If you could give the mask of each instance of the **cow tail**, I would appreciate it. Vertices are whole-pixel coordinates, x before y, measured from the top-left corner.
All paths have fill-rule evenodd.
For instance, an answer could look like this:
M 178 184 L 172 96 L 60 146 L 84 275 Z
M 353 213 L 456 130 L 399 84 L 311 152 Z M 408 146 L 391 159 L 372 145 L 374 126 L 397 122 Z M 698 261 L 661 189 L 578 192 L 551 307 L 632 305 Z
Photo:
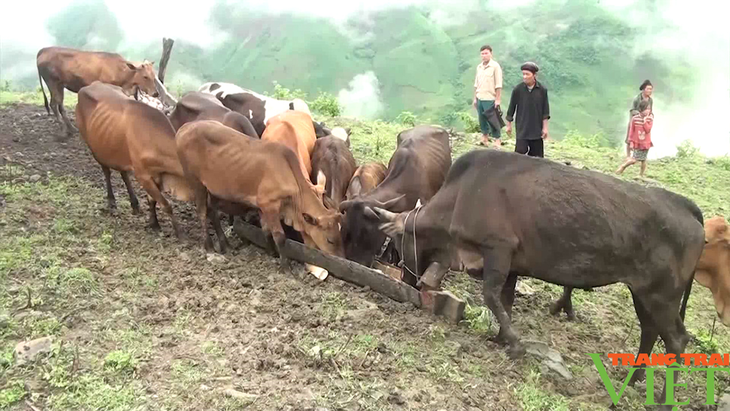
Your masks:
M 43 85 L 42 77 L 41 76 L 40 69 L 38 66 L 38 73 L 39 81 L 43 96 L 44 100 L 44 104 L 48 114 L 51 114 L 50 109 L 46 94 Z
M 682 321 L 683 322 L 684 322 L 686 310 L 689 298 L 693 284 L 695 275 L 695 271 L 693 270 L 690 280 L 685 290 L 680 310 L 680 317 Z

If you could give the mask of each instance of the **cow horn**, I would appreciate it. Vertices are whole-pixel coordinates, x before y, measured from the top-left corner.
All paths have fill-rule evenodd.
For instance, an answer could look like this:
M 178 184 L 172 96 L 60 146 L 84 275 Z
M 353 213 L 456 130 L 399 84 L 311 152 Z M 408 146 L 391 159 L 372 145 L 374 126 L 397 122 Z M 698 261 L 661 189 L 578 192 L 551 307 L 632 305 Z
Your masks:
M 391 222 L 395 221 L 398 215 L 397 213 L 394 213 L 382 208 L 378 207 L 373 207 L 372 210 L 369 206 L 365 208 L 372 211 L 375 213 L 379 220 L 386 222 Z
M 340 203 L 339 207 L 339 211 L 342 213 L 344 213 L 353 205 L 354 201 L 350 200 L 348 200 Z
M 380 220 L 380 217 L 371 207 L 367 206 L 364 209 L 365 216 L 368 218 L 378 221 Z
M 406 196 L 406 194 L 402 194 L 402 195 L 387 201 L 385 203 L 381 202 L 378 202 L 377 206 L 383 209 L 389 209 L 391 208 Z

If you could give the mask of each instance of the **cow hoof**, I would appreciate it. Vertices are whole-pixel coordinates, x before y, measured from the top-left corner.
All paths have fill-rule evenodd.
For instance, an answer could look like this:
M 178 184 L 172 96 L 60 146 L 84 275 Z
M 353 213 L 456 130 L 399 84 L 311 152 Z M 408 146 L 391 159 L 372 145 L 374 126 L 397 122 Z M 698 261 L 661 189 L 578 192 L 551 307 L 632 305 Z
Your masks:
M 562 310 L 562 304 L 558 303 L 560 302 L 554 302 L 550 307 L 549 311 L 551 315 L 555 316 L 559 314 Z
M 155 221 L 156 222 L 148 223 L 147 228 L 151 230 L 157 231 L 161 230 L 161 226 L 160 226 L 159 222 Z
M 521 358 L 526 354 L 526 350 L 524 346 L 522 344 L 518 343 L 517 344 L 510 346 L 509 350 L 508 351 L 509 358 L 512 360 L 517 360 Z
M 576 321 L 576 317 L 575 313 L 571 310 L 572 311 L 566 312 L 567 316 L 567 320 L 573 322 L 571 321 Z

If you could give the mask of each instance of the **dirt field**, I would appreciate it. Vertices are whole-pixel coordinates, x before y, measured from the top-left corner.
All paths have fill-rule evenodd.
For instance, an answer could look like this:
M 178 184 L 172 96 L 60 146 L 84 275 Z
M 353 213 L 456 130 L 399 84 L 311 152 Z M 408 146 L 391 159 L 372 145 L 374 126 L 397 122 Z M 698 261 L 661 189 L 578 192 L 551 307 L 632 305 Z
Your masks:
M 453 326 L 412 307 L 333 278 L 320 282 L 300 271 L 293 275 L 279 271 L 278 262 L 254 246 L 243 247 L 229 230 L 229 240 L 235 249 L 223 258 L 208 258 L 200 246 L 199 229 L 191 204 L 173 204 L 187 238 L 182 242 L 173 237 L 168 216 L 158 210 L 162 231 L 146 229 L 147 206 L 142 188 L 133 180 L 144 213 L 132 216 L 126 191 L 117 172 L 112 177 L 118 208 L 115 216 L 107 213 L 102 171 L 77 134 L 67 141 L 56 141 L 59 125 L 38 106 L 21 105 L 0 108 L 0 274 L 2 285 L 0 293 L 0 348 L 0 405 L 13 410 L 47 409 L 60 410 L 468 410 L 571 410 L 606 409 L 611 402 L 587 353 L 637 352 L 639 336 L 638 324 L 627 288 L 618 285 L 574 294 L 577 322 L 549 315 L 548 306 L 561 289 L 532 279 L 516 298 L 513 319 L 522 338 L 542 341 L 561 353 L 574 378 L 568 381 L 550 370 L 531 354 L 516 362 L 508 359 L 503 348 L 488 339 L 498 330 L 487 310 L 479 306 L 481 285 L 463 274 L 449 279 L 449 288 L 469 299 L 468 320 Z M 23 367 L 13 362 L 12 350 L 19 341 L 54 335 L 54 351 Z M 697 306 L 710 295 L 695 285 L 690 316 L 706 328 L 715 315 L 713 306 Z M 711 410 L 717 407 L 704 405 L 704 380 L 692 377 L 688 389 L 679 389 L 679 399 L 692 398 L 693 405 L 681 409 Z M 645 388 L 628 389 L 616 410 L 643 409 Z M 611 367 L 612 378 L 619 389 L 627 370 Z M 718 378 L 718 393 L 729 383 L 726 375 Z M 687 351 L 698 352 L 698 346 L 692 342 Z M 664 350 L 660 342 L 654 352 Z

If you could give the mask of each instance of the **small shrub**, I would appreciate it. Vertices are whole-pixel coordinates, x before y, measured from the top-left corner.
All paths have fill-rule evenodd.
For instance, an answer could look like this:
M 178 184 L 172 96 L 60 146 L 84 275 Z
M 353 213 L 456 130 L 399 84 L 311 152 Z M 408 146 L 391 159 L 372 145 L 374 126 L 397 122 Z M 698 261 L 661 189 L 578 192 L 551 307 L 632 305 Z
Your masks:
M 310 104 L 311 109 L 316 112 L 330 117 L 336 117 L 340 116 L 342 109 L 336 97 L 329 93 L 324 92 L 319 94 L 317 98 Z
M 417 121 L 417 117 L 413 113 L 408 111 L 403 111 L 405 112 L 401 112 L 396 118 L 396 121 L 403 125 L 412 127 L 415 126 L 415 125 Z
M 292 100 L 296 98 L 300 99 L 305 100 L 307 96 L 305 92 L 300 89 L 297 89 L 293 91 L 279 84 L 278 82 L 274 81 L 274 91 L 272 97 L 277 99 L 284 100 Z
M 0 390 L 0 409 L 4 409 L 9 408 L 13 404 L 21 400 L 26 396 L 26 392 L 25 387 L 22 381 L 14 381 L 6 385 L 6 388 Z
M 10 92 L 11 90 L 11 83 L 9 80 L 5 80 L 1 83 L 0 84 L 0 92 Z
M 110 352 L 105 358 L 105 362 L 104 365 L 105 369 L 109 369 L 115 372 L 133 372 L 136 367 L 137 362 L 132 353 L 120 350 Z
M 478 120 L 471 115 L 467 112 L 462 111 L 456 114 L 457 118 L 462 121 L 461 122 L 464 127 L 464 131 L 468 133 L 477 133 L 481 131 Z
M 691 158 L 697 156 L 699 153 L 699 149 L 688 139 L 677 145 L 677 153 L 676 155 L 678 158 L 685 159 Z

